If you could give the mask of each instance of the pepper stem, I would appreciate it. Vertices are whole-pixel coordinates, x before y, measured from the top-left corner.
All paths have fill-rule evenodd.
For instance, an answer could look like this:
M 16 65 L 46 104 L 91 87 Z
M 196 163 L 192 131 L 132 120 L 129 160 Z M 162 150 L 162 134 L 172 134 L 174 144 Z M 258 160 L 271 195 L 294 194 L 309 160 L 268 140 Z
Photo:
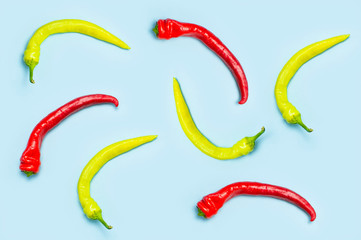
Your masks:
M 97 214 L 95 219 L 100 221 L 107 229 L 112 229 L 112 226 L 108 225 L 103 219 L 101 213 L 101 212 L 98 214 Z
M 200 216 L 206 218 L 205 214 L 198 208 L 198 216 Z
M 152 28 L 153 31 L 156 35 L 157 37 L 159 33 L 158 29 L 158 25 L 157 23 L 153 29 Z
M 296 118 L 297 124 L 298 124 L 308 132 L 312 132 L 314 130 L 312 128 L 308 128 L 302 121 L 300 116 Z
M 249 137 L 249 138 L 251 142 L 255 142 L 265 131 L 265 129 L 266 128 L 262 127 L 261 131 L 257 133 L 257 134 L 252 137 Z
M 30 82 L 34 84 L 35 82 L 33 78 L 33 73 L 35 66 L 29 66 L 30 76 Z
M 34 172 L 28 171 L 22 171 L 28 176 L 26 177 L 31 177 L 29 176 L 34 175 Z

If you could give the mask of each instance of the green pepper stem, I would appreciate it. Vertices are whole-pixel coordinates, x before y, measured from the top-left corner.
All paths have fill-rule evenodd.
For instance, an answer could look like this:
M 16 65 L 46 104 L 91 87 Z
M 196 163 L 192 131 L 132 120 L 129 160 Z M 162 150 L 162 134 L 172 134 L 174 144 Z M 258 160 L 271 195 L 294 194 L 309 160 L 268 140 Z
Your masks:
M 101 213 L 100 213 L 96 215 L 96 219 L 100 221 L 107 229 L 112 229 L 112 226 L 108 225 L 103 219 Z
M 250 142 L 254 142 L 265 132 L 265 128 L 263 126 L 261 130 L 261 131 L 257 133 L 257 134 L 252 137 L 249 137 L 250 141 Z
M 34 84 L 35 82 L 33 78 L 33 73 L 35 66 L 29 66 L 30 76 L 30 82 Z
M 156 35 L 157 37 L 159 33 L 158 29 L 158 25 L 157 23 L 153 29 L 152 28 L 153 31 Z
M 198 208 L 198 216 L 200 216 L 206 218 L 205 214 Z
M 309 128 L 302 122 L 301 117 L 297 117 L 299 118 L 296 118 L 298 124 L 308 132 L 312 132 L 314 130 L 311 128 Z
M 29 176 L 34 175 L 34 172 L 28 171 L 22 171 L 28 176 L 26 177 L 31 177 Z
M 108 229 L 112 229 L 112 226 L 110 226 L 102 219 L 97 219 Z

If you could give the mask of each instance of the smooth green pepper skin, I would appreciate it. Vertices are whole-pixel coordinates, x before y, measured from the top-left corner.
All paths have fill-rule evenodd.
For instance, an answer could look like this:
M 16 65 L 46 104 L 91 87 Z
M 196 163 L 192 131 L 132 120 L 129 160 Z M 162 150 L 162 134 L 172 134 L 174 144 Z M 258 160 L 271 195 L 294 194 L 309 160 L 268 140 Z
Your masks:
M 307 127 L 302 121 L 300 112 L 288 101 L 287 90 L 288 85 L 291 80 L 301 66 L 308 61 L 314 57 L 318 55 L 337 44 L 347 39 L 350 35 L 341 35 L 312 44 L 302 49 L 293 56 L 286 64 L 281 71 L 277 79 L 274 92 L 277 104 L 282 116 L 288 123 L 293 124 L 298 124 L 302 127 L 308 132 L 312 132 L 314 130 Z
M 40 46 L 43 41 L 49 36 L 53 34 L 62 33 L 71 33 L 69 32 L 84 34 L 95 38 L 112 44 L 124 49 L 130 49 L 130 47 L 120 39 L 104 29 L 92 23 L 83 20 L 73 19 L 65 19 L 61 20 L 57 20 L 44 25 L 37 30 L 31 38 L 24 53 L 24 61 L 29 68 L 30 72 L 30 82 L 35 83 L 33 79 L 33 73 L 35 66 L 39 63 L 40 55 Z
M 191 114 L 183 96 L 180 86 L 177 80 L 174 77 L 173 82 L 173 86 L 176 108 L 180 124 L 184 132 L 191 142 L 200 150 L 204 153 L 213 158 L 220 160 L 225 160 L 238 158 L 242 156 L 246 155 L 253 151 L 255 145 L 255 141 L 265 132 L 265 128 L 262 127 L 261 131 L 252 137 L 245 137 L 240 140 L 231 147 L 219 147 L 210 142 L 199 130 L 193 120 Z
M 102 210 L 91 196 L 90 193 L 90 183 L 93 178 L 98 171 L 109 161 L 117 156 L 121 154 L 129 151 L 139 146 L 152 141 L 158 137 L 155 135 L 140 137 L 122 141 L 115 143 L 103 149 L 94 156 L 88 163 L 83 170 L 79 179 L 78 184 L 78 194 L 81 205 L 86 216 L 91 219 L 95 220 L 99 220 L 107 229 L 113 228 L 105 222 L 102 217 Z

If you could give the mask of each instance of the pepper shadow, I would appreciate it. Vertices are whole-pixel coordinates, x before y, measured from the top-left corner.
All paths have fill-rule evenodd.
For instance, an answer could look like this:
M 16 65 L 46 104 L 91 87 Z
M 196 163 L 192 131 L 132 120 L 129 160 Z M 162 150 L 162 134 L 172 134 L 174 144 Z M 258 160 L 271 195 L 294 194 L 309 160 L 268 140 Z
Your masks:
M 22 51 L 22 55 L 21 53 L 19 57 L 20 65 L 21 65 L 23 70 L 25 70 L 22 73 L 22 77 L 20 78 L 20 82 L 21 81 L 23 85 L 27 85 L 30 84 L 29 81 L 29 77 L 30 73 L 29 72 L 29 68 L 26 64 L 23 59 L 24 55 Z M 26 47 L 25 45 L 24 52 L 25 50 L 27 45 L 26 43 Z
M 279 202 L 281 203 L 279 204 L 287 204 L 292 206 L 293 207 L 298 208 L 296 209 L 300 210 L 299 212 L 304 214 L 308 220 L 308 223 L 313 223 L 310 221 L 310 217 L 307 212 L 300 207 L 294 204 L 284 200 L 279 199 L 272 197 L 265 196 L 259 195 L 261 196 L 244 195 L 239 195 L 241 196 L 236 196 L 236 198 L 240 197 L 245 198 L 259 198 L 273 200 Z

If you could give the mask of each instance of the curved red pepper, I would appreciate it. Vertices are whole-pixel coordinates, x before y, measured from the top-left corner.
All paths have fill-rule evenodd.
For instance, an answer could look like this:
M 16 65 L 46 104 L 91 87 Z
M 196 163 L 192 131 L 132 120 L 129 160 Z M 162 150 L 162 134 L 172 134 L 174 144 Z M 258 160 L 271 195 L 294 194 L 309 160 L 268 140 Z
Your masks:
M 24 172 L 29 176 L 38 172 L 41 163 L 40 160 L 40 150 L 43 139 L 47 132 L 58 124 L 67 117 L 72 114 L 82 109 L 93 105 L 105 103 L 113 103 L 117 108 L 118 104 L 118 100 L 114 97 L 108 95 L 98 94 L 94 94 L 80 97 L 73 100 L 64 105 L 56 110 L 52 112 L 39 122 L 33 130 L 31 134 L 26 148 L 21 157 L 20 170 Z
M 199 215 L 204 217 L 209 218 L 216 214 L 226 201 L 238 195 L 259 195 L 271 197 L 284 200 L 293 204 L 299 207 L 305 211 L 310 215 L 311 221 L 314 221 L 316 217 L 316 213 L 310 203 L 301 196 L 294 192 L 286 188 L 268 184 L 253 182 L 238 182 L 229 185 L 225 187 L 214 193 L 205 196 L 202 200 L 198 202 L 197 206 L 199 210 Z
M 248 85 L 247 80 L 245 74 L 241 65 L 237 59 L 232 53 L 213 33 L 201 26 L 195 24 L 178 22 L 178 21 L 170 19 L 166 19 L 164 20 L 158 20 L 157 24 L 154 30 L 157 35 L 158 39 L 167 39 L 174 38 L 182 36 L 188 36 L 196 38 L 203 42 L 204 44 L 219 56 L 228 67 L 231 71 L 237 82 L 241 95 L 241 99 L 238 104 L 243 104 L 247 101 L 248 97 Z

